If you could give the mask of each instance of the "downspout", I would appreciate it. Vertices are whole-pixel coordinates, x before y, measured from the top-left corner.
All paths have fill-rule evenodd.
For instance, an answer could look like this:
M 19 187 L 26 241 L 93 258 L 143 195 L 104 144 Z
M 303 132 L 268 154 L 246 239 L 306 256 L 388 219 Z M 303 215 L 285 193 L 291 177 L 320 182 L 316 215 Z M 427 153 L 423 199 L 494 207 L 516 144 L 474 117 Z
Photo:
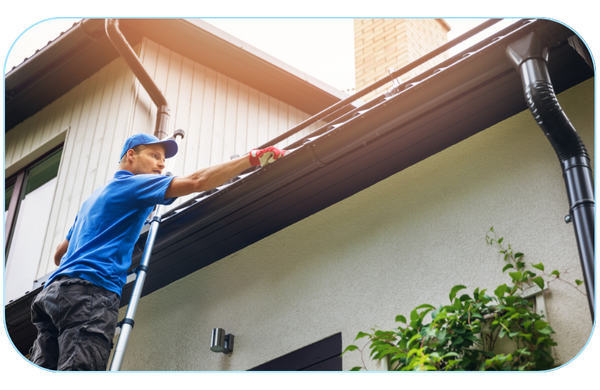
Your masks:
M 566 222 L 573 222 L 592 321 L 594 321 L 595 293 L 594 238 L 595 224 L 595 208 L 593 175 L 589 155 L 579 135 L 558 103 L 550 78 L 547 65 L 549 52 L 549 48 L 573 35 L 572 31 L 554 23 L 545 29 L 532 32 L 526 36 L 508 45 L 507 50 L 508 57 L 521 76 L 526 101 L 536 121 L 543 131 L 553 147 L 561 164 L 570 206 L 570 212 Z
M 119 21 L 116 19 L 105 19 L 105 28 L 107 36 L 115 48 L 126 62 L 143 87 L 148 93 L 154 103 L 157 107 L 157 114 L 154 134 L 157 138 L 162 139 L 167 138 L 167 128 L 170 115 L 170 110 L 166 99 L 152 79 L 135 53 L 119 29 Z

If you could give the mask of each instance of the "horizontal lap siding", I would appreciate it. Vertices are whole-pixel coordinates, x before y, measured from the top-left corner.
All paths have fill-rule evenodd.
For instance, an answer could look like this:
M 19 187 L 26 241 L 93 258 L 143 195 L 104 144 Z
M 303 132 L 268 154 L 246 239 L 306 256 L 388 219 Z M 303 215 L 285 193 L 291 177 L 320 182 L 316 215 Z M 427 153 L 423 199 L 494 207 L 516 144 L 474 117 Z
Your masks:
M 93 191 L 111 179 L 118 167 L 119 154 L 126 138 L 137 132 L 154 133 L 156 107 L 147 93 L 135 78 L 123 60 L 117 59 L 5 135 L 5 165 L 8 172 L 28 163 L 30 159 L 57 137 L 64 137 L 64 149 L 46 235 L 44 239 L 42 254 L 36 278 L 44 276 L 55 269 L 52 258 L 56 247 L 66 236 L 82 204 Z M 189 174 L 200 168 L 226 161 L 234 154 L 242 155 L 307 119 L 309 115 L 250 87 L 169 50 L 145 38 L 136 49 L 144 65 L 168 100 L 170 107 L 169 134 L 180 128 L 186 132 L 174 170 L 175 175 Z M 278 145 L 282 148 L 318 127 L 314 125 Z M 176 201 L 171 208 L 190 198 L 189 196 Z

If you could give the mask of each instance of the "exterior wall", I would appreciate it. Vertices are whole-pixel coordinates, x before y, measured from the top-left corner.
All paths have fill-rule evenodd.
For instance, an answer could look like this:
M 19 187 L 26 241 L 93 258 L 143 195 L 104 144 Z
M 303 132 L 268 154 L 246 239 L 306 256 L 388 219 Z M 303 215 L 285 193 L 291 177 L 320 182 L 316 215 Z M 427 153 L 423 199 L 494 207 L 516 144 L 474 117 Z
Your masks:
M 64 145 L 50 217 L 45 237 L 34 238 L 44 240 L 41 259 L 39 259 L 36 279 L 56 269 L 52 260 L 54 249 L 65 237 L 81 204 L 94 190 L 111 178 L 117 166 L 118 155 L 125 139 L 125 130 L 131 120 L 130 116 L 134 84 L 133 75 L 122 60 L 113 62 L 54 102 L 10 131 L 6 136 L 5 145 L 6 177 L 17 167 L 21 168 L 26 160 L 30 160 L 42 154 L 55 139 L 62 138 Z M 32 286 L 25 286 L 28 291 Z
M 64 148 L 49 222 L 44 243 L 36 279 L 55 270 L 52 258 L 56 246 L 63 240 L 71 226 L 81 205 L 95 190 L 111 179 L 118 168 L 119 155 L 126 138 L 137 132 L 153 133 L 157 109 L 123 60 L 117 59 L 57 100 L 7 133 L 5 141 L 5 172 L 8 177 L 64 141 Z M 189 174 L 198 169 L 227 160 L 234 154 L 243 154 L 308 118 L 308 114 L 177 54 L 145 38 L 136 49 L 143 63 L 167 98 L 171 108 L 168 133 L 180 128 L 187 132 L 181 147 L 183 151 L 173 171 L 176 175 Z M 279 145 L 283 146 L 316 129 L 316 124 Z M 187 199 L 182 198 L 169 207 L 175 207 Z M 31 285 L 25 287 L 23 291 L 30 290 L 34 280 Z
M 355 39 L 355 65 L 356 91 L 360 90 L 388 75 L 390 68 L 398 69 L 414 61 L 447 42 L 448 25 L 440 19 L 354 19 Z M 401 77 L 406 81 L 448 58 L 448 54 L 442 54 Z M 390 88 L 390 83 L 363 97 L 363 100 L 367 101 Z
M 353 342 L 358 331 L 367 331 L 373 327 L 393 328 L 396 314 L 408 315 L 413 308 L 422 303 L 446 304 L 451 286 L 463 283 L 471 293 L 475 288 L 493 288 L 510 280 L 500 272 L 504 263 L 498 251 L 485 243 L 485 234 L 492 226 L 517 250 L 523 252 L 527 263 L 544 262 L 547 268 L 567 272 L 570 280 L 582 278 L 572 224 L 566 225 L 563 218 L 568 212 L 568 202 L 560 168 L 555 153 L 529 112 L 525 111 L 293 225 L 141 299 L 122 370 L 145 370 L 247 370 L 341 331 L 344 348 Z M 592 328 L 586 297 L 565 284 L 553 283 L 546 297 L 549 321 L 556 334 L 558 362 L 562 364 L 574 358 L 586 344 Z M 594 80 L 589 80 L 560 95 L 558 99 L 594 157 Z M 219 326 L 235 336 L 234 352 L 229 355 L 210 352 L 210 329 Z M 362 363 L 357 352 L 344 355 L 343 364 L 345 370 Z

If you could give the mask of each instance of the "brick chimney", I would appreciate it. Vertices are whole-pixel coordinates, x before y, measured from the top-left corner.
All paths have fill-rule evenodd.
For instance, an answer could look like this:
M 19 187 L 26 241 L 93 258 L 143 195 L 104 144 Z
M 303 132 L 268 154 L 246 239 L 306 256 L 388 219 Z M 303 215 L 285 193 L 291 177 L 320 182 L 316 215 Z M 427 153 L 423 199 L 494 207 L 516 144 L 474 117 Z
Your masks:
M 398 69 L 412 62 L 447 42 L 447 34 L 451 27 L 442 19 L 354 19 L 355 41 L 355 69 L 356 91 L 360 90 L 389 74 L 388 69 L 392 68 Z M 402 77 L 402 81 L 406 81 L 446 59 L 449 56 L 445 53 L 422 65 Z M 361 99 L 367 101 L 392 87 L 390 83 L 367 95 Z

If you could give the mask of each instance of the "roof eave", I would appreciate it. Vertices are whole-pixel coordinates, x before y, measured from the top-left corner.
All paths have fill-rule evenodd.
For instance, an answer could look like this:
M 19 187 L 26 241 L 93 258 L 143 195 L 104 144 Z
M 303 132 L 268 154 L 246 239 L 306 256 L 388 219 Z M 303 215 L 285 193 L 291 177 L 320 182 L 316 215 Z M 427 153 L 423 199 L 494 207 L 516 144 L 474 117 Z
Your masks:
M 122 19 L 120 26 L 130 45 L 138 44 L 143 36 L 195 61 L 211 68 L 312 115 L 317 113 L 345 97 L 344 93 L 256 49 L 200 20 L 166 19 Z M 117 58 L 118 54 L 109 41 L 104 31 L 104 19 L 84 19 L 8 73 L 5 78 L 5 133 L 27 118 L 33 115 Z

